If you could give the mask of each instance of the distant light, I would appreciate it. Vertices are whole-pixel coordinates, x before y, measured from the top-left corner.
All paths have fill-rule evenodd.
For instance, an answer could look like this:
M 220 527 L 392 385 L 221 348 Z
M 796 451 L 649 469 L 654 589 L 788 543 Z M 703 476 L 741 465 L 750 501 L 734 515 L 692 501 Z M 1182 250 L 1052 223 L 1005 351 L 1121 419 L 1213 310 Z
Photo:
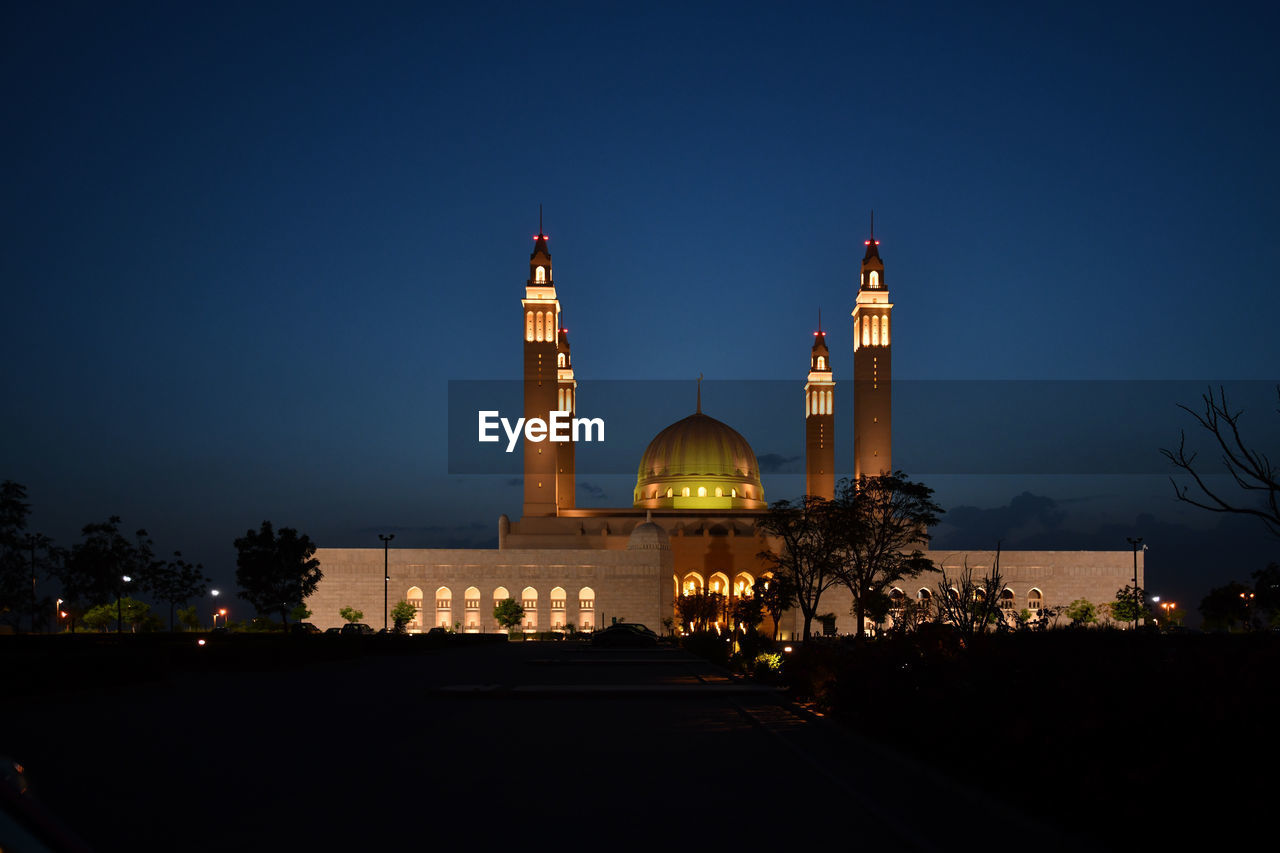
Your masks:
M 128 575 L 122 575 L 122 580 L 127 583 L 132 581 L 132 577 Z
M 219 595 L 220 591 L 216 589 L 212 589 L 214 590 L 211 590 L 211 594 L 215 597 Z
M 881 241 L 878 240 L 874 241 L 877 246 L 881 243 L 879 242 Z
M 219 615 L 225 616 L 227 614 L 227 610 L 224 608 L 219 610 Z
M 1159 602 L 1160 600 L 1160 596 L 1153 596 L 1151 600 L 1154 602 Z
M 197 642 L 198 646 L 205 646 L 206 644 L 206 640 L 204 639 L 199 639 Z
M 870 240 L 866 240 L 865 242 L 864 240 L 864 245 L 870 245 L 871 241 Z
M 62 618 L 66 618 L 68 614 L 67 613 L 66 611 L 60 611 L 60 617 Z
M 793 649 L 791 648 L 793 647 L 788 645 L 784 647 L 784 653 L 791 653 Z

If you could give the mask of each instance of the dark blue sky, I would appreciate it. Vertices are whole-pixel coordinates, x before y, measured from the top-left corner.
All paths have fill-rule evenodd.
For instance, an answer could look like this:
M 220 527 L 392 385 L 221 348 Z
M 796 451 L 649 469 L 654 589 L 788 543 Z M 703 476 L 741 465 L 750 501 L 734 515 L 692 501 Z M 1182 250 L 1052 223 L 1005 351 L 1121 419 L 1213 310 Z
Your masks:
M 448 476 L 445 441 L 447 381 L 518 376 L 521 290 L 541 202 L 580 379 L 802 380 L 817 309 L 823 308 L 838 379 L 852 368 L 848 316 L 871 207 L 895 307 L 894 376 L 913 379 L 1275 380 L 1280 213 L 1277 11 L 1263 4 L 1003 4 L 959 9 L 952 4 L 535 4 L 219 5 L 208 7 L 39 3 L 6 7 L 0 31 L 5 120 L 1 350 L 4 362 L 0 476 L 28 485 L 38 527 L 69 543 L 81 525 L 114 514 L 150 529 L 160 548 L 195 554 L 227 585 L 235 562 L 230 540 L 264 518 L 303 529 L 325 545 L 378 545 L 374 532 L 395 528 L 406 545 L 491 539 L 497 512 L 518 513 L 519 491 L 499 479 Z M 1013 497 L 1028 490 L 1072 508 L 1083 548 L 1110 525 L 1213 525 L 1176 507 L 1155 464 L 1145 478 L 939 478 L 942 503 L 1014 510 Z M 1209 585 L 1256 569 L 1260 545 L 1237 565 L 1176 569 Z M 603 505 L 630 501 L 626 476 L 591 484 Z M 1185 421 L 1171 401 L 1150 416 L 1173 439 Z M 1071 411 L 1086 436 L 1105 431 L 1108 417 Z M 950 441 L 958 417 L 938 411 L 937 441 Z M 799 490 L 791 480 L 765 481 L 771 499 Z M 991 426 L 1013 429 L 1006 411 Z

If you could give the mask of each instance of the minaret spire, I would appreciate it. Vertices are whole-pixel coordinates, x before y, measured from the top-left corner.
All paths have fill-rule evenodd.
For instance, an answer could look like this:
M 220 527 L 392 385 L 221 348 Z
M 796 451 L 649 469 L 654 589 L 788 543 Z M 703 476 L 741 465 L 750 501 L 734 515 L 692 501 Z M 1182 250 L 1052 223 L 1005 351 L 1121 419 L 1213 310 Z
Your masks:
M 696 411 L 698 414 L 702 414 L 701 405 L 701 383 L 703 380 L 703 375 L 700 373 L 697 379 L 697 407 Z
M 870 213 L 870 239 L 874 242 L 874 210 L 872 209 Z
M 822 332 L 821 311 L 819 307 L 818 312 L 818 332 L 821 336 Z
M 539 236 L 543 236 L 543 206 L 540 202 L 539 207 Z

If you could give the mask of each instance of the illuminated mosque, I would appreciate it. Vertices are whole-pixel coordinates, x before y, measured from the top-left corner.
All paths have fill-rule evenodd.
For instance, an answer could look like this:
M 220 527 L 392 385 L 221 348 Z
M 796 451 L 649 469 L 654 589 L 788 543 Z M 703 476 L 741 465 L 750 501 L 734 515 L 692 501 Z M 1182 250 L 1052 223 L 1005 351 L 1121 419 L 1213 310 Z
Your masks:
M 523 605 L 525 631 L 590 630 L 623 620 L 659 629 L 682 592 L 716 592 L 732 600 L 749 592 L 768 570 L 757 555 L 775 544 L 756 531 L 756 521 L 768 507 L 757 458 L 748 441 L 733 428 L 702 412 L 700 390 L 695 412 L 658 432 L 640 457 L 632 507 L 580 508 L 576 505 L 575 444 L 523 441 L 523 506 L 520 519 L 498 518 L 498 549 L 318 549 L 323 579 L 307 603 L 313 623 L 323 628 L 341 624 L 338 609 L 349 606 L 364 611 L 367 622 L 379 626 L 384 602 L 384 557 L 389 601 L 409 600 L 418 611 L 411 632 L 438 626 L 465 632 L 495 632 L 494 604 L 510 597 Z M 892 310 L 879 243 L 872 234 L 866 241 L 852 313 L 854 328 L 854 476 L 891 471 L 891 370 Z M 546 236 L 539 227 L 522 301 L 524 417 L 547 419 L 551 411 L 576 412 L 576 381 Z M 1104 602 L 1133 579 L 1131 551 L 1007 551 L 1000 554 L 1004 607 L 1037 611 L 1081 598 Z M 830 498 L 834 495 L 835 384 L 825 332 L 815 332 L 804 387 L 806 494 Z M 848 634 L 855 630 L 849 591 L 838 586 L 823 594 L 821 610 L 835 612 L 835 631 Z M 995 556 L 989 551 L 926 554 L 953 574 L 962 564 L 985 571 Z M 891 597 L 927 598 L 937 575 L 927 575 L 889 590 Z M 778 627 L 783 638 L 799 637 L 802 622 L 798 608 L 784 613 Z

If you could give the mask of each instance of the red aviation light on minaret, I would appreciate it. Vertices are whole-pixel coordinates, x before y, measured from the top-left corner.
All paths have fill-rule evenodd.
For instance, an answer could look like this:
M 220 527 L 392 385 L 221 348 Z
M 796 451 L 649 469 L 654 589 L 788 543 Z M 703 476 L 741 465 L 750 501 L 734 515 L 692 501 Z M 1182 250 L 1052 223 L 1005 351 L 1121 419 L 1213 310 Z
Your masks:
M 869 246 L 871 243 L 871 241 L 869 240 L 865 240 L 863 244 Z M 877 244 L 878 246 L 878 242 L 877 240 Z

